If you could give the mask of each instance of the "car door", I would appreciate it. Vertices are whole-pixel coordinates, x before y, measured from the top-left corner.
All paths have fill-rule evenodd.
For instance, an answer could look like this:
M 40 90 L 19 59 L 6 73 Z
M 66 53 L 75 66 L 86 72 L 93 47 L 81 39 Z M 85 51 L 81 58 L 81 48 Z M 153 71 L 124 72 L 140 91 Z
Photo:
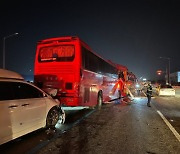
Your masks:
M 42 92 L 30 84 L 26 83 L 16 83 L 14 86 L 14 88 L 16 92 L 16 96 L 22 101 L 21 106 L 21 111 L 20 115 L 24 117 L 21 120 L 22 126 L 23 124 L 23 129 L 27 131 L 28 132 L 30 132 L 39 128 L 43 126 L 46 119 L 46 104 L 44 96 Z
M 13 91 L 12 89 L 11 82 L 3 81 L 1 81 L 0 84 L 0 144 L 4 143 L 11 140 L 16 137 L 16 133 L 21 130 L 20 120 L 18 116 L 15 116 L 21 112 L 20 109 L 20 102 L 14 99 Z

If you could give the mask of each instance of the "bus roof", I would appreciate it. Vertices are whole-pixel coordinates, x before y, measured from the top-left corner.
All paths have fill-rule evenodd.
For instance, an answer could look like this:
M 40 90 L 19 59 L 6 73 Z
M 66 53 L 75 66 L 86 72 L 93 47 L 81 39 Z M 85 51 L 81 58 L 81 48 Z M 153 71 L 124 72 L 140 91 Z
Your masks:
M 36 43 L 39 44 L 47 44 L 59 42 L 68 42 L 76 40 L 80 41 L 80 42 L 91 50 L 91 49 L 87 43 L 86 43 L 77 36 L 64 36 L 62 37 L 57 37 L 51 38 L 40 40 Z
M 115 66 L 119 71 L 128 71 L 128 68 L 126 66 L 119 64 L 116 63 L 111 61 L 112 60 L 108 60 L 108 62 Z
M 67 36 L 63 37 L 58 37 L 45 39 L 38 41 L 38 44 L 46 44 L 55 42 L 59 41 L 57 42 L 68 42 L 74 40 L 79 40 L 79 37 L 75 36 Z
M 11 79 L 15 79 L 24 80 L 24 79 L 19 73 L 12 71 L 4 69 L 0 69 L 0 78 L 4 78 L 8 79 L 6 78 Z

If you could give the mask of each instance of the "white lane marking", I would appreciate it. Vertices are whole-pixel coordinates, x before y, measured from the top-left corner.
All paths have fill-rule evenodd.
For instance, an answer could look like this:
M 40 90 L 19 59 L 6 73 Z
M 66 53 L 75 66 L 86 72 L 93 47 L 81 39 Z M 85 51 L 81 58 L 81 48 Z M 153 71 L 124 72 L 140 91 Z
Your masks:
M 173 133 L 180 143 L 180 135 L 179 134 L 174 128 L 168 121 L 164 116 L 158 109 L 157 112 L 166 124 Z

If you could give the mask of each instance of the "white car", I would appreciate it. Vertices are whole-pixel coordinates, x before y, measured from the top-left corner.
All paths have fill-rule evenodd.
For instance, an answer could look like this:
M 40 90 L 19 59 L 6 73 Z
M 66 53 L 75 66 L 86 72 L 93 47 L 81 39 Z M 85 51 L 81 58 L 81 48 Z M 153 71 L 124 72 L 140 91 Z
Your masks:
M 59 105 L 59 102 L 55 100 L 49 95 L 37 87 L 30 83 L 26 82 L 22 76 L 18 73 L 2 69 L 0 69 L 0 145 L 19 137 L 36 130 L 45 127 L 54 127 L 60 119 L 61 124 L 65 121 L 65 116 L 64 112 Z
M 158 92 L 159 90 L 159 96 L 175 96 L 175 89 L 170 85 L 162 85 L 160 86 Z

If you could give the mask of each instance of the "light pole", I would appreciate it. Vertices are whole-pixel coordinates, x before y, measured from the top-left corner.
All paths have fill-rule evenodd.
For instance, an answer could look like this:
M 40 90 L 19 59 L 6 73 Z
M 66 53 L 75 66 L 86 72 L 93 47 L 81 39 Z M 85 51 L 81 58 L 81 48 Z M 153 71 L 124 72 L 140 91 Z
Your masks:
M 168 84 L 170 84 L 171 83 L 170 78 L 170 58 L 166 57 L 159 57 L 160 59 L 164 59 L 168 60 L 168 67 L 167 72 Z
M 16 33 L 3 37 L 3 69 L 5 69 L 5 43 L 6 39 L 12 37 L 16 35 L 18 35 L 18 33 Z

